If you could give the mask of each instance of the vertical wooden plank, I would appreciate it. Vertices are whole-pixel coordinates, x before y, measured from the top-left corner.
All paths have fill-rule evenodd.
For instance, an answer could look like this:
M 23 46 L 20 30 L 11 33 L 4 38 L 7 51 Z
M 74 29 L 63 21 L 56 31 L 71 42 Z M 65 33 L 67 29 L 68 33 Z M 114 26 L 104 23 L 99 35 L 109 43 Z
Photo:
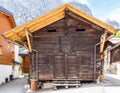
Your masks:
M 102 37 L 101 36 L 100 42 L 101 42 L 100 47 L 100 51 L 101 59 L 103 57 L 103 53 L 105 42 L 105 41 L 107 37 L 107 33 L 106 31 Z
M 46 68 L 45 68 L 49 63 L 45 61 L 49 61 L 46 57 L 47 55 L 51 55 L 55 56 L 54 58 L 53 69 L 53 73 L 49 73 L 52 74 L 53 74 L 53 79 L 57 79 L 59 80 L 66 79 L 70 79 L 75 76 L 80 78 L 76 78 L 74 79 L 89 80 L 93 80 L 93 50 L 94 46 L 99 40 L 100 35 L 98 35 L 103 33 L 102 32 L 98 34 L 99 33 L 96 31 L 91 33 L 88 28 L 87 25 L 82 26 L 81 24 L 76 25 L 75 21 L 76 20 L 68 18 L 67 20 L 69 21 L 68 26 L 72 28 L 70 29 L 67 35 L 64 34 L 64 19 L 61 21 L 55 23 L 39 31 L 37 31 L 33 34 L 33 38 L 35 34 L 37 36 L 34 38 L 34 42 L 35 48 L 36 49 L 40 52 L 41 56 L 44 56 L 44 60 L 39 57 L 40 66 L 39 68 L 40 72 L 39 76 L 43 77 L 41 78 L 39 77 L 40 80 L 44 80 L 47 78 L 42 78 L 49 72 L 45 72 L 46 70 Z M 82 28 L 82 27 L 89 30 L 81 31 L 76 31 L 76 29 Z M 56 32 L 48 32 L 49 29 L 56 29 Z M 77 55 L 78 54 L 80 55 Z
M 77 56 L 74 54 L 68 54 L 67 59 L 67 74 L 68 78 L 66 79 L 77 79 L 78 78 L 77 73 L 77 64 L 78 66 L 77 61 Z
M 64 61 L 65 67 L 64 71 L 65 69 L 65 75 L 66 79 L 68 79 L 68 75 L 67 66 L 68 62 L 67 61 L 67 56 L 69 55 L 65 54 L 65 60 Z
M 26 30 L 25 28 L 25 32 L 28 44 L 29 52 L 32 52 L 32 48 L 29 35 L 28 32 L 27 28 Z
M 54 54 L 53 66 L 53 79 L 55 79 L 55 56 Z
M 58 54 L 56 55 L 55 56 L 54 69 L 54 79 L 65 79 L 66 78 L 65 67 L 65 58 L 64 54 Z
M 29 72 L 30 66 L 29 68 L 30 60 L 29 56 L 24 56 L 22 57 L 23 59 L 23 72 L 25 73 L 29 73 L 30 71 Z
M 79 79 L 79 77 L 80 65 L 80 61 L 79 54 L 76 54 L 77 57 L 76 61 L 77 59 L 77 66 L 76 69 L 77 67 L 76 71 L 76 75 Z

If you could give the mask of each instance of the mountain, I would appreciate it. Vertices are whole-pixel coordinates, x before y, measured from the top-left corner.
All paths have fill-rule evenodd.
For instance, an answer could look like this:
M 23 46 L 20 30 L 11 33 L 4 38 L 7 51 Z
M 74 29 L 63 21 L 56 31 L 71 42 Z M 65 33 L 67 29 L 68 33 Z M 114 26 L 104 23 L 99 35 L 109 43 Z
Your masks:
M 49 11 L 50 11 L 66 3 L 63 2 L 66 2 L 66 0 L 0 0 L 0 6 L 1 6 L 7 9 L 13 13 L 13 16 L 15 20 L 17 26 L 18 26 L 27 22 L 46 13 Z M 87 5 L 83 4 L 82 4 L 79 2 L 71 0 L 67 0 L 67 3 L 68 3 L 84 12 L 90 15 L 92 15 L 91 11 L 88 7 Z
M 116 29 L 120 29 L 120 27 L 119 23 L 115 20 L 112 20 L 108 19 L 104 22 L 111 26 L 115 28 Z
M 92 16 L 92 13 L 90 9 L 86 4 L 82 4 L 74 1 L 70 2 L 69 3 L 69 4 L 77 8 L 78 9 L 79 9 L 84 12 L 87 13 L 87 14 Z

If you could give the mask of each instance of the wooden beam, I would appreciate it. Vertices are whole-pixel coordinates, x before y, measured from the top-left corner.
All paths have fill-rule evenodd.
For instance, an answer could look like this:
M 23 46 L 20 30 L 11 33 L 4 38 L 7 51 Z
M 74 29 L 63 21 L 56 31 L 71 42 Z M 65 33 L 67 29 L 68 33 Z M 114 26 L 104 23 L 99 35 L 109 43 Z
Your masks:
M 0 11 L 0 14 L 4 15 L 8 17 L 12 17 L 12 15 L 10 15 L 4 12 L 5 11 Z
M 16 27 L 16 25 L 14 21 L 13 17 L 8 17 L 8 19 L 12 28 Z
M 16 33 L 13 33 L 14 38 L 18 38 L 22 40 L 22 37 Z
M 100 40 L 101 44 L 100 45 L 100 55 L 102 59 L 103 57 L 103 53 L 104 49 L 105 41 L 107 37 L 107 32 L 106 32 L 101 36 Z
M 77 16 L 71 12 L 68 12 L 68 15 L 81 21 L 85 23 L 89 24 L 91 23 Z
M 70 17 L 75 19 L 80 22 L 82 22 L 80 23 L 85 25 L 86 23 L 88 27 L 89 26 L 91 28 L 95 29 L 99 31 L 103 31 L 104 29 L 97 25 L 92 23 L 81 17 L 77 15 L 72 12 L 70 12 L 68 13 Z
M 79 22 L 81 22 L 79 23 L 83 25 L 87 24 L 87 28 L 88 27 L 101 31 L 104 30 L 104 29 L 94 24 L 92 24 L 84 19 L 74 14 L 69 12 L 68 15 L 69 13 L 69 17 Z
M 64 12 L 60 12 L 60 13 L 54 16 L 52 16 L 52 17 L 45 20 L 39 23 L 38 23 L 35 25 L 29 27 L 29 32 L 32 33 L 40 29 L 53 23 L 60 20 L 60 19 L 64 18 L 65 14 L 64 16 Z M 22 36 L 25 36 L 24 32 L 22 31 L 18 33 Z
M 31 32 L 27 30 L 28 34 L 31 36 L 32 36 Z
M 38 23 L 36 21 L 36 25 L 35 22 L 34 25 L 30 26 L 29 27 L 29 31 L 31 33 L 36 31 L 46 26 L 50 25 L 50 24 L 55 22 L 63 18 L 64 18 L 65 14 L 64 16 L 64 11 L 61 11 L 61 12 L 55 15 L 51 16 L 52 17 L 45 19 L 47 20 L 41 21 Z M 16 33 L 19 33 L 19 35 L 24 37 L 25 35 L 24 29 L 20 29 L 22 30 Z M 16 31 L 12 31 L 11 33 L 5 35 L 3 36 L 10 38 L 8 37 L 12 36 L 12 33 Z M 29 26 L 27 26 L 25 26 L 27 27 L 23 27 L 26 28 Z M 33 24 L 33 23 L 29 23 L 32 24 Z M 15 30 L 15 29 L 14 28 L 14 30 Z
M 28 44 L 29 52 L 32 52 L 32 48 L 29 35 L 28 32 L 27 28 L 26 30 L 25 28 L 25 32 Z
M 18 34 L 23 37 L 27 35 L 26 34 L 24 30 L 24 28 L 29 28 L 30 33 L 32 33 L 40 29 L 53 23 L 65 17 L 65 12 L 63 11 L 67 8 L 72 12 L 80 17 L 87 20 L 83 20 L 87 23 L 88 21 L 88 23 L 92 23 L 102 28 L 107 30 L 109 33 L 113 34 L 117 31 L 115 29 L 102 22 L 98 20 L 93 17 L 92 17 L 81 11 L 67 4 L 63 5 L 63 6 L 56 9 L 48 13 L 33 20 L 29 22 L 24 24 L 24 25 L 17 27 L 8 32 L 4 33 L 4 36 L 9 39 L 10 37 L 14 36 L 11 34 L 14 32 Z M 10 39 L 11 41 L 12 39 L 12 38 Z M 17 42 L 17 39 L 16 40 Z
M 101 21 L 96 19 L 97 18 L 92 17 L 89 15 L 77 9 L 72 6 L 68 5 L 68 7 L 67 8 L 76 14 L 91 22 L 94 24 L 95 24 L 107 30 L 109 34 L 110 32 L 112 34 L 116 33 L 116 30 L 113 28 L 109 26 Z
M 40 23 L 36 24 L 36 25 L 29 28 L 30 31 L 32 32 L 36 31 L 40 29 L 53 23 L 63 18 L 64 18 L 65 15 L 64 12 L 60 12 L 60 13 L 54 16 L 52 16 L 52 17 L 47 19 Z
M 20 36 L 16 33 L 12 33 L 12 35 L 9 39 L 13 41 L 13 42 L 20 41 L 18 42 L 23 42 L 23 40 L 21 36 Z
M 5 33 L 4 36 L 9 38 L 9 36 L 13 35 L 10 33 L 15 32 L 17 33 L 23 31 L 24 33 L 24 28 L 28 28 L 36 25 L 36 24 L 41 25 L 38 23 L 44 22 L 46 20 L 51 19 L 51 20 L 53 23 L 52 18 L 54 17 L 58 14 L 65 11 L 63 10 L 65 9 L 67 5 L 65 5 L 63 6 L 58 8 L 54 10 L 49 12 L 46 14 L 35 19 L 30 21 L 31 22 L 25 23 L 25 24 L 18 27 L 10 31 Z M 50 21 L 50 23 L 51 23 L 51 22 Z M 31 30 L 30 31 L 31 33 Z
M 3 54 L 2 49 L 2 45 L 0 45 L 0 56 Z

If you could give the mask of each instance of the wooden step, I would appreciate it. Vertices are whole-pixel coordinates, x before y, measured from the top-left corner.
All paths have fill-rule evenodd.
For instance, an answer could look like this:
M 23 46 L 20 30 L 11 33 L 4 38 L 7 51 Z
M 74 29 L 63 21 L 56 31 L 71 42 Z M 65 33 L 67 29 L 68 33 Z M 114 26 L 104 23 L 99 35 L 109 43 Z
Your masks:
M 53 84 L 52 84 L 55 90 L 56 88 L 57 90 L 57 86 L 65 86 L 63 87 L 68 88 L 70 86 L 75 86 L 77 88 L 81 86 L 81 85 L 80 81 L 66 81 L 62 80 L 64 81 L 53 81 Z

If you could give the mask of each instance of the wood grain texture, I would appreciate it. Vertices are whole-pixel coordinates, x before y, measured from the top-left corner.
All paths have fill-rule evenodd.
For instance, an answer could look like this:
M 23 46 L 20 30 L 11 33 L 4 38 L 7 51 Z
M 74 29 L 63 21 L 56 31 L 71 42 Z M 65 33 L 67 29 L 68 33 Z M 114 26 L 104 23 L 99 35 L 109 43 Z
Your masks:
M 29 73 L 30 71 L 30 60 L 29 56 L 22 56 L 23 60 L 23 73 Z
M 120 46 L 117 47 L 110 51 L 112 52 L 110 53 L 111 55 L 110 54 L 111 58 L 110 62 L 111 64 L 114 63 L 120 62 Z
M 12 51 L 14 51 L 14 46 L 11 44 L 5 41 L 5 40 L 1 35 L 0 38 L 0 45 L 2 45 L 2 53 L 4 54 L 0 55 L 0 64 L 4 64 L 9 65 L 13 63 L 11 63 L 12 57 Z M 6 31 L 12 29 L 15 25 L 16 24 L 12 25 L 14 24 L 9 21 L 9 17 L 7 15 L 3 14 L 1 15 L 0 16 L 0 34 L 1 34 Z
M 99 28 L 101 28 L 107 31 L 109 32 L 107 33 L 113 34 L 117 31 L 113 28 L 102 22 L 91 16 L 90 16 L 83 12 L 79 10 L 68 4 L 66 4 L 48 13 L 33 20 L 18 27 L 4 34 L 5 37 L 15 42 L 23 44 L 21 43 L 24 42 L 24 39 L 22 42 L 18 39 L 20 38 L 16 38 L 16 39 L 15 41 L 12 35 L 14 35 L 11 33 L 16 33 L 22 37 L 24 38 L 25 36 L 24 28 L 25 30 L 25 28 L 30 29 L 28 30 L 32 33 L 49 25 L 59 20 L 64 18 L 66 16 L 65 13 L 65 9 L 67 8 L 69 10 L 68 12 L 69 16 L 71 16 L 83 21 L 87 23 L 95 25 Z M 75 14 L 77 15 L 74 15 L 69 12 L 70 11 Z M 80 18 L 77 17 L 79 16 Z
M 64 24 L 64 19 L 58 21 L 48 26 L 33 33 L 32 32 L 33 38 L 33 48 L 37 50 L 39 53 L 38 71 L 39 79 L 42 80 L 62 79 L 78 79 L 84 81 L 84 80 L 88 80 L 89 81 L 94 79 L 93 76 L 94 75 L 93 72 L 94 65 L 93 61 L 94 45 L 100 41 L 100 38 L 102 34 L 104 31 L 98 31 L 87 24 L 83 24 L 82 21 L 76 21 L 75 19 L 68 17 L 67 20 L 68 31 L 66 35 Z M 36 58 L 34 56 L 32 65 L 33 69 L 31 74 L 31 78 L 36 72 L 36 66 L 35 68 L 36 62 L 35 63 Z M 76 29 L 80 29 L 84 27 L 85 31 L 76 31 Z M 48 30 L 52 30 L 53 27 L 56 31 L 57 32 L 48 32 Z M 98 73 L 100 72 L 96 72 L 96 76 L 98 76 Z M 93 32 L 89 31 L 93 28 Z M 97 55 L 98 57 L 99 55 L 99 51 Z

